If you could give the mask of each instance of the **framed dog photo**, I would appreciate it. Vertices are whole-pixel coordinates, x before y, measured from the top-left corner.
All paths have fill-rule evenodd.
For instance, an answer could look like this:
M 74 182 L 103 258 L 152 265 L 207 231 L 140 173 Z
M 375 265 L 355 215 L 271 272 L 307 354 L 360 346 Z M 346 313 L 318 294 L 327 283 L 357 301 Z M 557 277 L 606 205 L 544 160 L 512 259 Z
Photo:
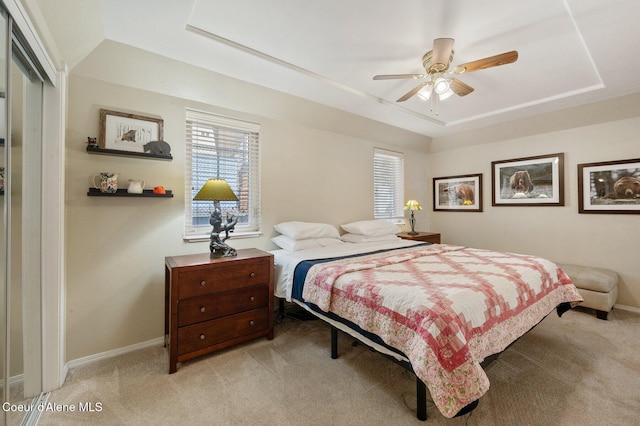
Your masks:
M 564 206 L 564 157 L 563 153 L 552 154 L 492 162 L 492 206 Z
M 579 213 L 607 213 L 618 214 L 622 213 L 635 214 L 640 214 L 640 159 L 591 163 L 585 164 L 578 164 L 578 187 Z
M 98 144 L 100 148 L 141 153 L 145 152 L 144 145 L 150 142 L 163 140 L 163 120 L 160 118 L 149 117 L 140 115 L 102 109 L 100 111 L 100 127 Z
M 473 174 L 469 175 L 464 175 L 433 178 L 433 211 L 455 211 L 482 212 L 483 208 L 482 203 L 482 174 Z

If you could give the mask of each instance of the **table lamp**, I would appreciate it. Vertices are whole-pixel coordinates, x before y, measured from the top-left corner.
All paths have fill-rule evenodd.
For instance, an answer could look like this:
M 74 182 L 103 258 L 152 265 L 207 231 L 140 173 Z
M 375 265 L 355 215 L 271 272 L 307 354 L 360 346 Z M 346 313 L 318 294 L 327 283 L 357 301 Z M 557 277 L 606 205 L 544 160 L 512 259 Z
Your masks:
M 410 210 L 411 212 L 410 221 L 411 231 L 407 233 L 411 235 L 416 235 L 419 233 L 415 231 L 415 222 L 414 211 L 418 210 L 422 210 L 422 208 L 419 202 L 415 200 L 408 200 L 404 208 L 404 210 Z
M 214 208 L 209 221 L 213 228 L 211 235 L 210 250 L 212 258 L 237 256 L 237 251 L 225 243 L 229 236 L 229 232 L 232 232 L 237 222 L 237 218 L 227 216 L 226 220 L 223 224 L 220 201 L 238 201 L 238 198 L 225 180 L 221 179 L 208 179 L 194 198 L 194 200 L 209 200 L 214 202 Z M 224 230 L 225 236 L 221 241 L 220 234 Z

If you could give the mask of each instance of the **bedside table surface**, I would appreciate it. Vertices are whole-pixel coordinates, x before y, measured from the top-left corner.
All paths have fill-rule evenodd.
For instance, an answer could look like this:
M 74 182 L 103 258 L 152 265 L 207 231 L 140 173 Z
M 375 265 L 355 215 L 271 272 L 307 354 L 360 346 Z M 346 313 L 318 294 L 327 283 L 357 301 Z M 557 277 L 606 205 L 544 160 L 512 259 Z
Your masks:
M 211 258 L 209 252 L 203 253 L 165 257 L 166 264 L 171 268 L 178 268 L 213 264 L 221 262 L 226 262 L 239 261 L 251 258 L 266 256 L 273 256 L 272 254 L 255 248 L 248 249 L 238 249 L 236 256 L 227 257 Z
M 395 235 L 403 239 L 421 241 L 435 243 L 440 244 L 440 237 L 441 237 L 440 233 L 428 232 L 419 232 L 416 234 L 410 234 L 407 232 L 401 232 Z

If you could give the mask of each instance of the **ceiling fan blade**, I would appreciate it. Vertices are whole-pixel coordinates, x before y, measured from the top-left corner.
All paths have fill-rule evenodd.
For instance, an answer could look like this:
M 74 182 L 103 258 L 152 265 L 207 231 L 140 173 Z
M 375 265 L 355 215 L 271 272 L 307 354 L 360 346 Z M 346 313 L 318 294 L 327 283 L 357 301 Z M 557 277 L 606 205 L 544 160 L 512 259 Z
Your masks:
M 464 96 L 474 91 L 474 88 L 468 85 L 460 80 L 453 78 L 450 85 L 451 90 L 459 96 Z
M 512 63 L 518 59 L 518 51 L 511 51 L 505 53 L 481 59 L 456 66 L 453 71 L 456 74 L 466 73 Z
M 415 87 L 397 100 L 396 102 L 402 102 L 407 100 L 417 94 L 422 88 L 428 84 L 428 82 L 424 82 Z
M 433 50 L 432 57 L 432 63 L 431 68 L 438 72 L 443 72 L 448 68 L 451 57 L 452 51 L 453 51 L 454 39 L 450 38 L 439 38 L 434 40 Z
M 421 74 L 395 74 L 391 75 L 375 75 L 372 80 L 400 79 L 418 79 L 423 78 L 427 75 Z

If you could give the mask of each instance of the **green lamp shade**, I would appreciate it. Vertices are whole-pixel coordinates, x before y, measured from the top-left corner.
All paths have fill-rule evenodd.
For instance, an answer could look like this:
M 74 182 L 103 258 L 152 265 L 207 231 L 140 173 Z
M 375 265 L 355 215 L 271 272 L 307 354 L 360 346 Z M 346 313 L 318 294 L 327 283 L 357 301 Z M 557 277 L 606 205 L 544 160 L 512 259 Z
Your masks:
M 412 210 L 410 211 L 418 210 L 422 210 L 422 208 L 419 202 L 415 200 L 408 200 L 404 208 L 404 210 Z
M 225 180 L 221 179 L 208 179 L 194 198 L 194 200 L 202 200 L 225 201 L 238 201 L 238 198 Z

